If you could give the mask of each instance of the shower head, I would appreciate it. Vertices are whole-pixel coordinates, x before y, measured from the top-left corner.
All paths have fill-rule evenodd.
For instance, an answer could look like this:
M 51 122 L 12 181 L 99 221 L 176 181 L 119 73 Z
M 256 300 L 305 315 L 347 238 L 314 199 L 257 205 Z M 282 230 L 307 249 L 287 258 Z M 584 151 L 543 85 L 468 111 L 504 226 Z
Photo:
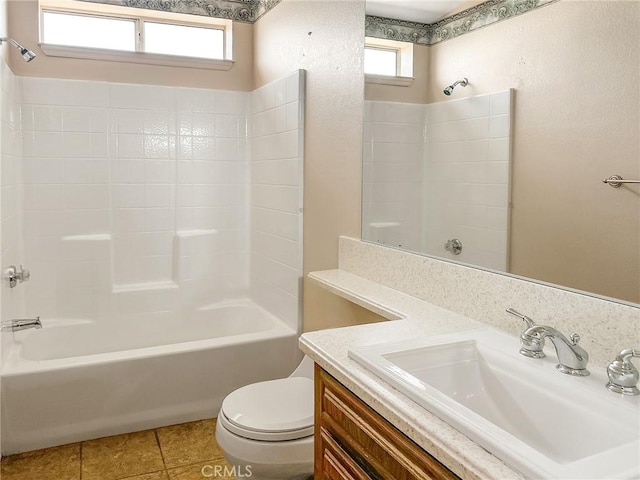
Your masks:
M 2 37 L 0 40 L 0 46 L 3 42 L 7 42 L 12 45 L 19 50 L 23 58 L 27 62 L 29 62 L 35 58 L 36 54 L 32 51 L 26 48 L 16 41 L 10 38 L 6 37 Z
M 21 50 L 21 54 L 23 58 L 26 62 L 29 62 L 33 60 L 36 56 L 36 54 L 32 51 L 25 48 L 24 48 L 22 49 Z
M 462 80 L 459 80 L 455 82 L 451 85 L 444 89 L 443 92 L 445 95 L 450 96 L 454 89 L 456 85 L 460 84 L 462 87 L 466 87 L 468 84 L 468 80 L 466 77 Z

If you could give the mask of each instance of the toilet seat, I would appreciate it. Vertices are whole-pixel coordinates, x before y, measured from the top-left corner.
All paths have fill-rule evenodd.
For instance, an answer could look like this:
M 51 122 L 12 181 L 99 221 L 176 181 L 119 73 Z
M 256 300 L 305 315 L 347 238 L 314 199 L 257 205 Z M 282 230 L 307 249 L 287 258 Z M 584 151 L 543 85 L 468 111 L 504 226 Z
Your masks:
M 239 436 L 253 440 L 274 442 L 298 439 L 313 435 L 314 428 L 313 407 L 314 385 L 311 379 L 304 377 L 290 377 L 281 379 L 251 384 L 237 390 L 228 395 L 223 402 L 218 420 L 231 432 Z

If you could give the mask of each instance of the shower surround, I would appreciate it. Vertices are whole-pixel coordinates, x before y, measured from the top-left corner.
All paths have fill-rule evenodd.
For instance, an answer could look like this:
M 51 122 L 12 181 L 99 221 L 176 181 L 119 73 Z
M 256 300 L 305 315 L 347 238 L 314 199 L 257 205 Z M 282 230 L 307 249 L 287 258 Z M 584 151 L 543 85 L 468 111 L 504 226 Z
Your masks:
M 297 343 L 301 320 L 304 70 L 250 92 L 242 92 L 22 77 L 16 77 L 4 66 L 2 81 L 2 265 L 23 264 L 33 272 L 31 280 L 12 289 L 2 284 L 2 319 L 41 315 L 43 329 L 2 333 L 2 454 L 6 454 L 215 416 L 225 395 L 246 384 L 288 375 L 300 359 Z
M 179 311 L 229 298 L 247 296 L 253 288 L 263 298 L 277 297 L 279 303 L 270 306 L 291 328 L 298 329 L 298 280 L 301 275 L 301 137 L 299 85 L 301 74 L 296 74 L 251 93 L 21 77 L 23 146 L 25 263 L 33 272 L 33 280 L 27 286 L 26 315 L 40 315 L 45 319 L 81 319 L 104 320 L 173 315 Z

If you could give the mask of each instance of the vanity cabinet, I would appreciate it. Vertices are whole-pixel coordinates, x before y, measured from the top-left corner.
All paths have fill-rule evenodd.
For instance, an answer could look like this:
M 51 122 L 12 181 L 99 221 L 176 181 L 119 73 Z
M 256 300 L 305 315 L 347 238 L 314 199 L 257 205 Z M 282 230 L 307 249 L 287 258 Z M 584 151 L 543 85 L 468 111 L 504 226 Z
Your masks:
M 315 369 L 315 480 L 451 480 L 459 478 L 408 438 L 316 364 Z

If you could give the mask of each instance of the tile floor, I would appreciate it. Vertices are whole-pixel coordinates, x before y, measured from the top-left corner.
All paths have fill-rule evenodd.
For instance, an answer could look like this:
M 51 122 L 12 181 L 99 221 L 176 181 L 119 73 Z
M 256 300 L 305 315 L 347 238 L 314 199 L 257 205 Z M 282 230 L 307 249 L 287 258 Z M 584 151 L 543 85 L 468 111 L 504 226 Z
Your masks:
M 235 477 L 221 475 L 205 477 L 202 473 L 202 468 L 207 465 L 212 466 L 204 471 L 211 476 L 216 465 L 230 467 L 224 459 L 215 439 L 215 419 L 211 419 L 93 440 L 13 455 L 3 458 L 0 464 L 0 480 L 202 480 L 209 478 L 229 480 Z

